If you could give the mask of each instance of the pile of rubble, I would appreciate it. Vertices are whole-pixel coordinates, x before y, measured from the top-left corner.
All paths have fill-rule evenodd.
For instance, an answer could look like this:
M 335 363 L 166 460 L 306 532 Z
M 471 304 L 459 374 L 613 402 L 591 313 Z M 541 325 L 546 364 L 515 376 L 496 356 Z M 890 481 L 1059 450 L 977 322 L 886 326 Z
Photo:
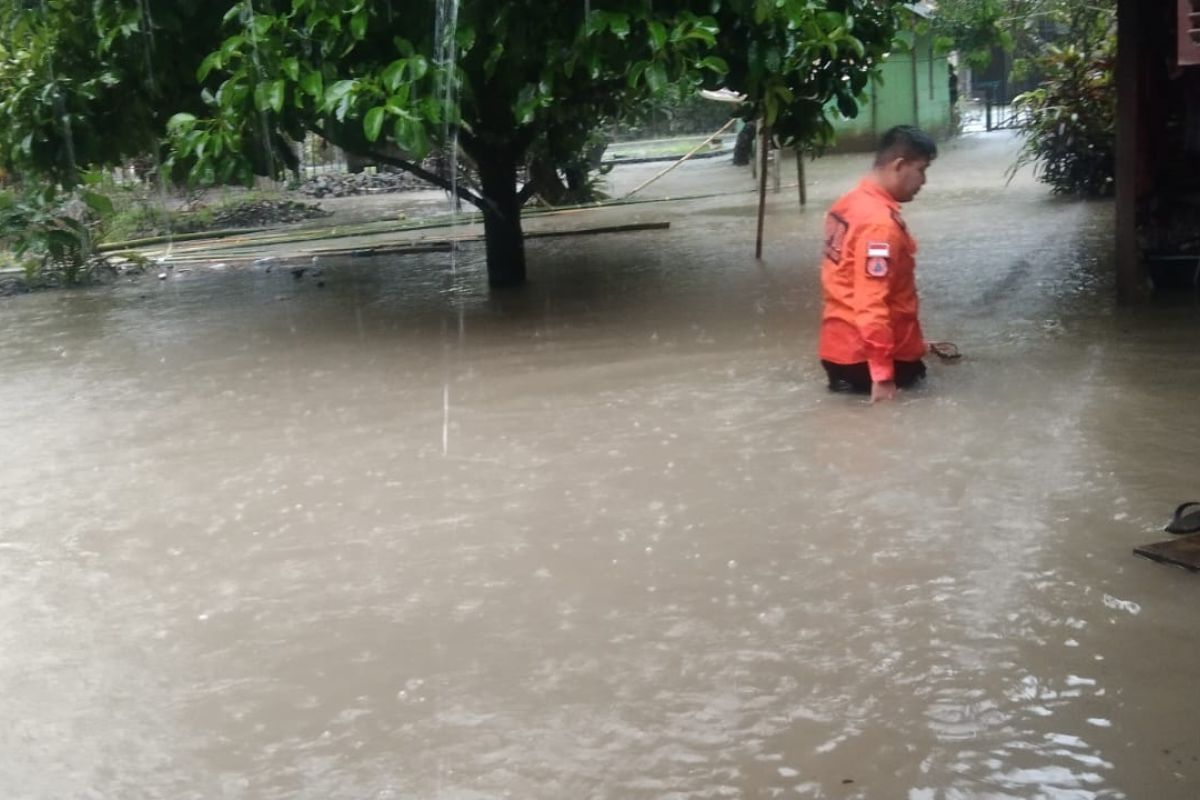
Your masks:
M 300 193 L 316 198 L 353 196 L 360 195 L 399 192 L 431 188 L 429 184 L 407 172 L 380 172 L 372 174 L 363 173 L 334 173 L 316 176 L 305 181 L 297 188 Z
M 315 205 L 291 200 L 253 200 L 223 207 L 215 213 L 210 228 L 251 228 L 299 222 L 309 219 L 327 216 L 331 214 Z

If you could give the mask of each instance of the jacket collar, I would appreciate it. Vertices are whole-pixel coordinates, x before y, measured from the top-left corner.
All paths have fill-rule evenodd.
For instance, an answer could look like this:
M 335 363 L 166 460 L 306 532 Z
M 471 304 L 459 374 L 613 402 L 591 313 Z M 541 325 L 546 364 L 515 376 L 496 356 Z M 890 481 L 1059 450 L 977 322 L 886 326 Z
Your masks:
M 862 191 L 875 197 L 883 201 L 892 211 L 899 212 L 900 208 L 899 202 L 869 175 L 862 178 L 858 188 Z

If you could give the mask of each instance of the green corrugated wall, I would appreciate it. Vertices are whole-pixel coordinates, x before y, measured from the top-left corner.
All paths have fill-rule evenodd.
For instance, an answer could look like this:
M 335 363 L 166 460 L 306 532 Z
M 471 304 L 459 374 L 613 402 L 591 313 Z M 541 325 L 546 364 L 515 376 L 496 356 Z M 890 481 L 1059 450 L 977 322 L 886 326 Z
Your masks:
M 917 38 L 912 53 L 895 54 L 882 65 L 879 80 L 871 86 L 856 118 L 843 118 L 834 110 L 831 116 L 838 135 L 834 150 L 854 150 L 871 149 L 880 134 L 897 124 L 915 124 L 939 138 L 949 135 L 951 126 L 948 61 L 946 56 L 933 56 L 930 36 Z

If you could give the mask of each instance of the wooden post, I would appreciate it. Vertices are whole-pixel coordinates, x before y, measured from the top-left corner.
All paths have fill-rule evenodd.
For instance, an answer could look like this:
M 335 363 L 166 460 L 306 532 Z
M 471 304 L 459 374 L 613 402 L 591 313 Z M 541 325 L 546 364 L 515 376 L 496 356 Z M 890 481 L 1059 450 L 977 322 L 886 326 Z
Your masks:
M 871 78 L 869 84 L 870 89 L 871 111 L 871 131 L 873 140 L 878 140 L 880 134 L 878 121 L 877 96 L 879 83 L 875 78 Z
M 806 207 L 807 201 L 805 168 L 804 163 L 804 153 L 802 148 L 798 146 L 795 149 L 795 154 L 797 166 L 797 174 L 800 208 Z
M 933 38 L 930 36 L 929 57 L 929 88 L 931 101 L 936 101 L 935 88 L 935 62 Z
M 920 128 L 921 124 L 919 113 L 919 85 L 918 72 L 917 53 L 916 42 L 910 52 L 911 64 L 913 112 L 914 116 L 913 121 L 913 126 Z
M 1116 175 L 1116 278 L 1118 302 L 1127 304 L 1135 301 L 1143 294 L 1141 256 L 1137 241 L 1137 205 L 1140 109 L 1139 96 L 1139 79 L 1143 45 L 1141 0 L 1119 0 L 1118 9 L 1117 110 Z
M 769 129 L 764 119 L 762 125 L 760 144 L 760 170 L 759 203 L 757 229 L 756 254 L 756 259 L 762 259 L 767 176 L 767 159 L 769 140 Z

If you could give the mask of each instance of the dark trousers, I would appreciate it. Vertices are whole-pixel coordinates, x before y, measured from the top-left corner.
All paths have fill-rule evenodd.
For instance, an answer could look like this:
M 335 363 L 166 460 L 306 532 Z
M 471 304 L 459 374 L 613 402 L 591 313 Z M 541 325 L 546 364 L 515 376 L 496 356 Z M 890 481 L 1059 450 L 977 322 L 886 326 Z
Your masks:
M 821 362 L 828 376 L 830 390 L 870 393 L 872 384 L 867 362 L 862 362 L 846 365 L 823 360 Z M 895 384 L 900 388 L 909 388 L 924 377 L 927 371 L 923 361 L 905 361 L 895 360 L 894 365 Z

